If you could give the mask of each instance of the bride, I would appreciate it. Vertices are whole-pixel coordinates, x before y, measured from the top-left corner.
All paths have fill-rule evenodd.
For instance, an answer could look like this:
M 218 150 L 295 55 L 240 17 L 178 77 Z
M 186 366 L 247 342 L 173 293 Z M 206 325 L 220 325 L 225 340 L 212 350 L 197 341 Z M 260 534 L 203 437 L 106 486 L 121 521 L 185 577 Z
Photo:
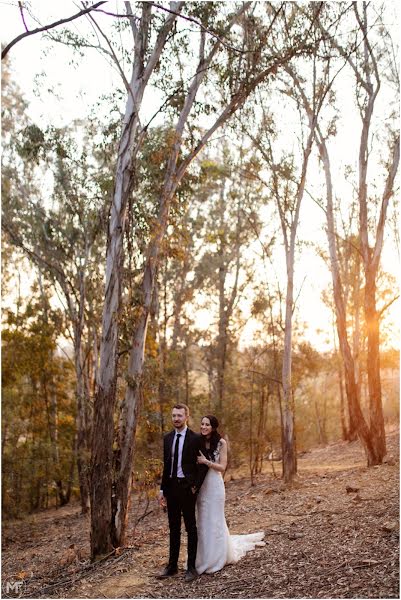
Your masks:
M 246 535 L 230 535 L 226 522 L 224 510 L 225 498 L 225 488 L 223 478 L 227 465 L 227 444 L 217 431 L 219 424 L 217 418 L 212 415 L 202 417 L 201 430 L 203 450 L 199 452 L 198 463 L 206 465 L 208 470 L 197 500 L 197 520 L 198 540 L 196 562 L 196 570 L 199 575 L 203 573 L 213 573 L 220 570 L 227 564 L 235 563 L 256 546 L 263 546 L 264 531 Z

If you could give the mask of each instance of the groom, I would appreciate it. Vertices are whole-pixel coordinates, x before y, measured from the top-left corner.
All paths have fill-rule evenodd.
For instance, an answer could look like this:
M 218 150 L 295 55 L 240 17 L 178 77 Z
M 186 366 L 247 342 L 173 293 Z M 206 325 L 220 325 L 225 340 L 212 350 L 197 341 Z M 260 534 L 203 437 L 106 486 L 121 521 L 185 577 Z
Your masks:
M 158 578 L 164 578 L 174 575 L 178 572 L 178 560 L 180 547 L 181 527 L 181 515 L 183 516 L 188 538 L 188 557 L 185 581 L 190 582 L 198 576 L 195 567 L 197 544 L 197 532 L 195 512 L 196 497 L 207 471 L 206 466 L 196 464 L 200 448 L 201 436 L 188 429 L 189 407 L 184 404 L 175 404 L 172 410 L 172 419 L 174 430 L 164 436 L 164 466 L 159 501 L 162 507 L 167 507 L 170 535 L 169 563 Z

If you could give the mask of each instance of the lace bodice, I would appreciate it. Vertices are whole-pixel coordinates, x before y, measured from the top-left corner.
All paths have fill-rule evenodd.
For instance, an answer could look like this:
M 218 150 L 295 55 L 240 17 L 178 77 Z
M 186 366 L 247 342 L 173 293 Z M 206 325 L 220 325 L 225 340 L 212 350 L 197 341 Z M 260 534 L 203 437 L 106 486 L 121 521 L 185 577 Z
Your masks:
M 222 443 L 220 439 L 219 441 L 216 450 L 214 450 L 211 454 L 211 459 L 213 462 L 220 463 L 220 457 L 221 449 L 223 444 Z

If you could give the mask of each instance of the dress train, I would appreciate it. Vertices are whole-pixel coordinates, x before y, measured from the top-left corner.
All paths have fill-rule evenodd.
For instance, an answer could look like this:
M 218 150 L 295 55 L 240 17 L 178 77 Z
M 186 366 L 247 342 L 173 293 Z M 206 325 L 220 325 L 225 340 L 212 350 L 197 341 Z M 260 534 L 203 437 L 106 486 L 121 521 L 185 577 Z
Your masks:
M 257 546 L 264 546 L 265 544 L 262 540 L 264 536 L 264 531 L 242 535 L 230 535 L 226 522 L 224 510 L 225 502 L 225 489 L 222 474 L 214 469 L 209 469 L 199 493 L 197 501 L 197 518 L 198 540 L 196 566 L 197 574 L 208 573 L 213 573 L 220 570 L 227 564 L 235 563 Z

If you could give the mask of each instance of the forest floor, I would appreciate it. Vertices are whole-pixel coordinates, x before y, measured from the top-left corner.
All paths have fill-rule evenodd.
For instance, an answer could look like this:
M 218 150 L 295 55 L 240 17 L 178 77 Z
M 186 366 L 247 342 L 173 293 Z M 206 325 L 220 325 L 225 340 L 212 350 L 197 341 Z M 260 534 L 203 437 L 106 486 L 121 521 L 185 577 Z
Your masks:
M 236 475 L 226 483 L 226 514 L 231 533 L 250 533 L 264 529 L 266 545 L 251 552 L 237 564 L 228 566 L 216 574 L 202 576 L 188 585 L 183 580 L 184 571 L 167 580 L 158 580 L 156 576 L 166 564 L 168 545 L 168 530 L 166 517 L 153 500 L 147 510 L 134 499 L 131 522 L 151 511 L 137 523 L 134 533 L 131 526 L 131 545 L 110 558 L 94 564 L 89 562 L 89 518 L 80 515 L 79 506 L 69 506 L 36 514 L 22 520 L 3 523 L 2 580 L 23 580 L 22 597 L 31 598 L 350 598 L 399 598 L 399 430 L 392 429 L 387 432 L 388 453 L 384 465 L 367 469 L 360 444 L 339 442 L 310 451 L 297 459 L 299 473 L 294 484 L 286 485 L 270 471 L 259 476 L 254 486 L 250 485 L 249 477 Z M 184 562 L 185 543 L 180 555 Z

